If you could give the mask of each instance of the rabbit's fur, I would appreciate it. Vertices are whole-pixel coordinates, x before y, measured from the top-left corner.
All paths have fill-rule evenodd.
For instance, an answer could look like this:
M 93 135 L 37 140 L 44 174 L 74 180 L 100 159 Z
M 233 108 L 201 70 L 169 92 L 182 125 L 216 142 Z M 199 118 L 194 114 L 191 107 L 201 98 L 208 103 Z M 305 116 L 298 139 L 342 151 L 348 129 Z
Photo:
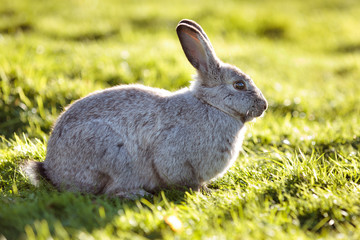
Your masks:
M 191 87 L 174 92 L 137 85 L 119 86 L 93 93 L 75 102 L 58 118 L 48 143 L 46 159 L 43 163 L 30 163 L 28 169 L 40 172 L 58 189 L 99 194 L 106 194 L 129 198 L 149 193 L 159 189 L 174 186 L 184 186 L 197 190 L 207 182 L 223 174 L 232 164 L 239 154 L 244 134 L 244 123 L 261 115 L 267 109 L 267 103 L 261 92 L 249 77 L 234 66 L 221 62 L 217 57 L 205 33 L 198 24 L 190 20 L 181 20 L 176 30 L 183 49 L 189 61 L 197 70 L 197 76 Z M 239 81 L 245 84 L 245 88 L 241 90 L 235 89 L 234 83 Z

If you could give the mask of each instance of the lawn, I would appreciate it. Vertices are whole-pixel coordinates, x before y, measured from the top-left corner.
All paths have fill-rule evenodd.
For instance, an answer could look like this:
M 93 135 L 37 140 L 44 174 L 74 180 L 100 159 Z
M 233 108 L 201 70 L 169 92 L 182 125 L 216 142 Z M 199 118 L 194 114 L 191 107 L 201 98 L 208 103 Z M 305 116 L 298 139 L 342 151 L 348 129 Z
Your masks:
M 356 0 L 271 1 L 201 0 L 196 1 L 94 0 L 2 0 L 0 6 L 0 239 L 235 239 L 360 239 L 360 30 L 360 2 Z M 252 77 L 269 102 L 269 108 L 264 117 L 248 124 L 243 149 L 237 161 L 224 176 L 209 183 L 210 193 L 172 190 L 163 191 L 154 196 L 132 201 L 106 197 L 57 191 L 47 183 L 35 188 L 20 171 L 20 164 L 29 159 L 40 161 L 45 159 L 46 147 L 53 123 L 67 105 L 91 92 L 120 84 L 139 83 L 172 91 L 188 86 L 195 71 L 185 58 L 175 31 L 176 24 L 183 18 L 193 19 L 203 26 L 221 60 L 237 66 Z

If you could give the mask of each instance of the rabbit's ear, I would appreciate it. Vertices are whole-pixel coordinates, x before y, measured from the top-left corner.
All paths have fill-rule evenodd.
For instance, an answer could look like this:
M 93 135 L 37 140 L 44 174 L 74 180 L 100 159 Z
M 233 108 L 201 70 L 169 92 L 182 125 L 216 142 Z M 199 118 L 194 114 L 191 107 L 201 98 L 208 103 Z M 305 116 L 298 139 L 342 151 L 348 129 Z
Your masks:
M 192 21 L 188 20 L 181 20 L 176 29 L 178 36 L 184 52 L 187 58 L 192 65 L 203 74 L 209 73 L 209 70 L 212 69 L 218 68 L 219 62 L 212 47 L 210 42 L 207 37 L 205 33 L 199 25 Z
M 209 39 L 204 31 L 199 24 L 198 24 L 194 21 L 188 19 L 184 19 L 180 21 L 179 24 L 186 24 L 192 26 L 198 30 L 202 35 L 203 37 L 207 42 L 210 48 L 211 46 L 212 50 L 213 48 L 211 44 Z

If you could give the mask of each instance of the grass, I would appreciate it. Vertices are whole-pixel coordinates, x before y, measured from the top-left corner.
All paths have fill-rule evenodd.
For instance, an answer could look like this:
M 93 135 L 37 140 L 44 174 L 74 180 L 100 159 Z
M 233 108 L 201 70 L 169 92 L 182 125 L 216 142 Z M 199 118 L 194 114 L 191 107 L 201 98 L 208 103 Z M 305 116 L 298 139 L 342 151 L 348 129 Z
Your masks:
M 208 239 L 360 239 L 360 97 L 360 37 L 359 26 L 360 4 L 357 0 L 303 1 L 223 1 L 220 8 L 217 1 L 143 1 L 43 0 L 36 3 L 24 0 L 3 0 L 0 8 L 0 239 L 145 239 Z M 269 101 L 269 109 L 263 118 L 249 124 L 243 151 L 236 163 L 225 176 L 210 183 L 211 194 L 186 191 L 167 190 L 155 196 L 132 201 L 57 191 L 45 183 L 38 188 L 32 186 L 19 170 L 20 164 L 29 159 L 44 161 L 47 141 L 53 123 L 66 105 L 93 91 L 120 84 L 137 83 L 173 90 L 187 86 L 194 71 L 184 56 L 174 30 L 177 23 L 182 17 L 197 20 L 208 34 L 220 58 L 237 66 L 250 75 Z

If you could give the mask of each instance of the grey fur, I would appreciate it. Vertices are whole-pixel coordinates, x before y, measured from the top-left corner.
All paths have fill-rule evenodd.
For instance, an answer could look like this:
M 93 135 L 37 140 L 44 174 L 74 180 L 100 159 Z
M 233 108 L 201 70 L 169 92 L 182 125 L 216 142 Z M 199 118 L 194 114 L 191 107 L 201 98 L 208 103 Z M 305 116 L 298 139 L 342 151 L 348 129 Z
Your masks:
M 260 116 L 267 109 L 267 103 L 261 92 L 249 77 L 234 66 L 221 62 L 216 56 L 212 46 L 205 33 L 198 24 L 190 20 L 182 20 L 177 27 L 178 36 L 184 51 L 191 64 L 197 69 L 197 76 L 190 87 L 174 92 L 137 85 L 118 86 L 93 93 L 75 102 L 58 118 L 48 143 L 46 158 L 42 166 L 48 179 L 59 189 L 99 194 L 105 194 L 131 198 L 145 195 L 158 189 L 174 186 L 186 186 L 198 190 L 206 183 L 224 173 L 236 159 L 240 150 L 245 130 L 244 123 Z M 233 87 L 233 83 L 240 80 L 246 83 L 246 90 L 238 90 Z

